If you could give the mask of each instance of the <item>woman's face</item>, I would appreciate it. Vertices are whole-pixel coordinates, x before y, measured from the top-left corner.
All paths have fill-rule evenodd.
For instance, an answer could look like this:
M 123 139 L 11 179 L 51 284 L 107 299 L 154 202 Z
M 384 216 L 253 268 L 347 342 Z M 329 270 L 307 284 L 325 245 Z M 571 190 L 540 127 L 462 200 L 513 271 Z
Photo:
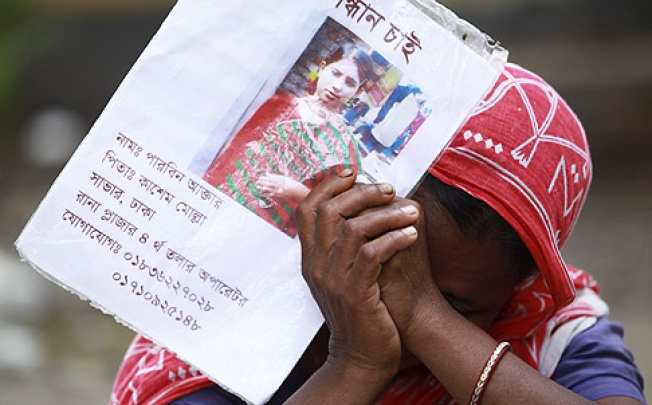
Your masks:
M 360 85 L 360 80 L 357 66 L 354 61 L 346 58 L 341 60 L 327 65 L 321 69 L 317 83 L 315 95 L 330 109 L 338 109 L 356 94 Z
M 498 242 L 494 239 L 479 241 L 464 235 L 450 215 L 438 202 L 426 186 L 420 186 L 413 198 L 423 207 L 426 224 L 426 234 L 430 263 L 434 281 L 450 305 L 470 321 L 483 329 L 487 330 L 495 320 L 500 311 L 511 296 L 518 281 L 514 273 L 509 270 L 507 258 Z

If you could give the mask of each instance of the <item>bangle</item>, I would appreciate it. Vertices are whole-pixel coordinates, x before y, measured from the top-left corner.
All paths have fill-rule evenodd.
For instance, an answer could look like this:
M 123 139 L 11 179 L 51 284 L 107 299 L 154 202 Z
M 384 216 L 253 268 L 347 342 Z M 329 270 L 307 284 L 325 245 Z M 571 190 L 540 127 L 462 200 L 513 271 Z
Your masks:
M 501 342 L 496 347 L 485 364 L 482 372 L 479 377 L 468 405 L 478 405 L 481 400 L 488 382 L 494 371 L 494 368 L 498 363 L 506 352 L 507 351 L 511 350 L 511 345 L 507 342 Z

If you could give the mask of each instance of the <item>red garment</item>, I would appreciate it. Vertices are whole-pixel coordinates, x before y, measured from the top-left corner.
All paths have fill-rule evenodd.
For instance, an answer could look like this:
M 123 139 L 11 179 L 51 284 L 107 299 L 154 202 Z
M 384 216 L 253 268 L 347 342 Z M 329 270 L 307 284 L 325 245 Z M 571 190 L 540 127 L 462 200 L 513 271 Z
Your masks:
M 577 118 L 555 91 L 540 78 L 515 65 L 507 65 L 497 82 L 441 156 L 429 170 L 430 174 L 449 184 L 462 189 L 489 205 L 508 221 L 518 233 L 534 257 L 541 274 L 520 284 L 488 333 L 496 339 L 510 341 L 515 354 L 534 368 L 539 368 L 541 348 L 554 329 L 570 320 L 600 315 L 594 306 L 573 300 L 576 289 L 598 290 L 596 282 L 586 273 L 566 265 L 558 251 L 572 230 L 589 186 L 591 175 L 591 164 L 585 134 Z M 185 364 L 166 351 L 139 337 L 128 354 L 118 376 L 114 392 L 115 404 L 132 404 L 132 396 L 137 393 L 140 403 L 164 404 L 189 392 L 212 384 L 205 378 L 196 378 Z M 453 403 L 446 391 L 425 367 L 416 367 L 401 374 L 380 400 L 380 404 L 446 404 Z
M 194 391 L 211 386 L 213 382 L 199 372 L 195 368 L 180 360 L 173 354 L 167 350 L 153 343 L 141 335 L 138 335 L 131 344 L 119 369 L 114 385 L 110 405 L 139 405 L 143 404 L 156 405 L 165 405 Z
M 361 160 L 356 141 L 340 116 L 334 115 L 327 122 L 318 124 L 312 123 L 302 117 L 299 98 L 281 95 L 275 95 L 264 103 L 233 138 L 231 142 L 222 150 L 204 176 L 204 180 L 248 209 L 291 236 L 295 236 L 297 232 L 294 213 L 300 201 L 296 199 L 263 196 L 257 186 L 258 179 L 267 174 L 276 174 L 298 181 L 310 189 L 322 179 L 347 168 L 351 168 L 357 171 Z

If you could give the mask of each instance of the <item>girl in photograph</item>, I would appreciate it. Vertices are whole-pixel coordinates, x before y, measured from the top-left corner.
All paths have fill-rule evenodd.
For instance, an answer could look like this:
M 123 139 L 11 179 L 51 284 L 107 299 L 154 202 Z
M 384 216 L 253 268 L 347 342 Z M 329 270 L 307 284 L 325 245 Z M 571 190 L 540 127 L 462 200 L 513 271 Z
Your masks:
M 348 49 L 339 48 L 321 63 L 317 74 L 310 84 L 311 91 L 304 97 L 282 94 L 277 94 L 266 101 L 220 153 L 203 176 L 206 181 L 247 208 L 292 237 L 298 233 L 292 216 L 298 204 L 318 181 L 345 168 L 351 168 L 360 171 L 361 158 L 355 139 L 342 118 L 342 111 L 348 101 L 354 97 L 368 78 L 371 70 L 371 59 L 365 51 L 352 47 Z

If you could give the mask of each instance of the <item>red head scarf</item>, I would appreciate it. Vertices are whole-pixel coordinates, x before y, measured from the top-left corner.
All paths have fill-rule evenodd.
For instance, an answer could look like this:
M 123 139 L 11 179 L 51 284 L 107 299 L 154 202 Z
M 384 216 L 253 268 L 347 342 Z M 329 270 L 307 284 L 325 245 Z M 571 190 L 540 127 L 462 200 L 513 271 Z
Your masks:
M 429 173 L 447 183 L 462 189 L 490 206 L 509 222 L 518 233 L 532 254 L 548 285 L 555 304 L 559 307 L 569 303 L 574 295 L 574 288 L 559 250 L 573 229 L 588 190 L 592 172 L 587 141 L 582 126 L 572 111 L 554 90 L 539 77 L 515 65 L 508 65 L 493 89 L 439 159 L 429 168 Z
M 542 361 L 542 348 L 560 324 L 583 317 L 592 317 L 604 313 L 604 308 L 597 297 L 597 284 L 588 274 L 565 264 L 560 249 L 572 231 L 589 188 L 592 170 L 587 141 L 581 123 L 555 90 L 539 77 L 516 65 L 508 64 L 493 87 L 446 149 L 428 170 L 429 174 L 448 184 L 463 190 L 487 204 L 503 217 L 517 232 L 531 253 L 540 272 L 537 276 L 526 279 L 520 284 L 488 332 L 496 339 L 511 341 L 514 354 L 538 370 Z M 454 402 L 444 389 L 423 366 L 405 372 L 380 400 L 381 404 L 449 404 Z M 574 300 L 577 290 L 592 299 Z

